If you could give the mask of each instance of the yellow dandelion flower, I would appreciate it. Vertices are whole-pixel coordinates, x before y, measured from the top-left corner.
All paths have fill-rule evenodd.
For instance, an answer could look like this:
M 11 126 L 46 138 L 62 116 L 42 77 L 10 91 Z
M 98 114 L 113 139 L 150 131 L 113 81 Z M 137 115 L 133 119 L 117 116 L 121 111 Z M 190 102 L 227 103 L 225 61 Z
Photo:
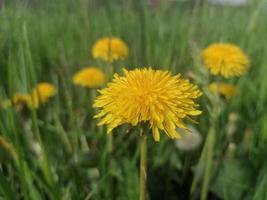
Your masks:
M 40 104 L 43 104 L 47 102 L 49 98 L 54 96 L 56 93 L 56 88 L 51 84 L 43 82 L 44 83 L 39 83 L 32 91 L 30 95 L 30 98 L 28 98 L 27 104 L 29 108 L 38 108 Z
M 125 42 L 118 38 L 112 37 L 113 38 L 104 37 L 106 38 L 99 39 L 94 45 L 92 49 L 92 54 L 95 59 L 99 58 L 103 60 L 108 62 L 112 62 L 119 59 L 125 59 L 128 55 L 129 50 Z
M 105 89 L 99 90 L 100 94 L 95 100 L 94 107 L 101 109 L 95 117 L 102 118 L 98 125 L 102 125 L 106 124 L 108 127 L 108 134 L 116 127 L 123 124 L 128 123 L 135 126 L 140 122 L 148 122 L 152 131 L 155 142 L 160 140 L 160 136 L 159 130 L 163 130 L 170 138 L 179 138 L 180 136 L 175 129 L 178 127 L 185 129 L 187 128 L 183 121 L 184 118 L 200 114 L 202 112 L 196 109 L 197 105 L 193 100 L 200 96 L 201 92 L 197 88 L 187 80 L 180 78 L 180 75 L 172 76 L 168 71 L 154 70 L 150 68 L 144 68 L 131 71 L 124 70 L 124 76 L 114 75 L 114 79 L 108 85 Z
M 18 93 L 14 95 L 12 99 L 12 104 L 19 110 L 21 110 L 23 107 L 24 106 L 26 105 L 30 97 L 28 94 L 24 94 Z
M 220 75 L 227 78 L 230 77 L 238 76 L 242 75 L 247 71 L 249 64 L 249 60 L 247 56 L 239 47 L 232 44 L 215 43 L 207 47 L 207 48 L 203 50 L 202 55 L 202 59 L 205 65 L 210 71 L 213 75 Z
M 104 84 L 105 80 L 105 74 L 99 69 L 95 67 L 88 67 L 86 68 L 85 68 L 76 73 L 73 78 L 73 83 L 80 86 L 85 87 L 91 88 L 96 87 L 98 87 Z
M 209 90 L 213 93 L 218 93 L 222 95 L 227 99 L 228 99 L 234 96 L 238 93 L 238 88 L 236 86 L 229 84 L 223 83 L 219 83 L 219 84 L 214 82 L 209 85 Z
M 11 107 L 9 106 L 14 106 L 17 110 L 21 110 L 23 107 L 24 106 L 27 104 L 28 100 L 31 97 L 27 94 L 21 93 L 17 93 L 10 99 L 4 100 L 1 105 L 1 107 L 6 108 Z

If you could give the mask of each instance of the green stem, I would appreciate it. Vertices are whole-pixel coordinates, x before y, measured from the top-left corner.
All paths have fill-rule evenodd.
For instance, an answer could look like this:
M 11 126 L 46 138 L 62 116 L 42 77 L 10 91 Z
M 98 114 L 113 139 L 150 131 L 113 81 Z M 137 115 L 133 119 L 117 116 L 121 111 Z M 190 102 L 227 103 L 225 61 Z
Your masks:
M 108 153 L 111 153 L 113 148 L 113 135 L 114 134 L 111 133 L 107 134 L 107 147 Z
M 203 184 L 201 192 L 201 200 L 205 200 L 207 199 L 209 183 L 210 182 L 212 167 L 212 162 L 214 150 L 215 136 L 215 129 L 212 127 L 211 127 L 208 134 L 207 143 L 206 160 L 206 162 L 204 174 Z
M 147 167 L 147 136 L 143 135 L 141 135 L 140 146 L 140 180 L 139 185 L 140 193 L 139 200 L 146 200 L 146 191 L 147 173 L 146 171 Z
M 211 125 L 209 129 L 205 143 L 200 156 L 199 161 L 197 166 L 204 166 L 204 174 L 201 192 L 201 200 L 205 200 L 207 199 L 209 183 L 210 181 L 212 166 L 212 162 L 214 151 L 214 145 L 216 140 L 215 138 L 215 134 L 216 130 L 215 129 L 218 118 L 221 111 L 220 104 L 220 100 L 219 93 L 217 93 L 211 100 L 213 110 L 212 108 L 211 114 L 210 112 L 211 118 L 210 123 Z M 192 183 L 190 192 L 191 196 L 191 198 L 194 198 L 194 196 L 200 177 L 197 177 L 195 174 Z
M 203 164 L 206 158 L 207 151 L 208 145 L 208 141 L 207 139 L 203 147 L 199 160 L 197 166 L 199 166 Z M 200 178 L 201 177 L 199 177 L 195 175 L 194 176 L 191 187 L 190 192 L 190 193 L 193 198 L 194 193 L 195 195 L 195 189 L 196 191 L 197 184 Z

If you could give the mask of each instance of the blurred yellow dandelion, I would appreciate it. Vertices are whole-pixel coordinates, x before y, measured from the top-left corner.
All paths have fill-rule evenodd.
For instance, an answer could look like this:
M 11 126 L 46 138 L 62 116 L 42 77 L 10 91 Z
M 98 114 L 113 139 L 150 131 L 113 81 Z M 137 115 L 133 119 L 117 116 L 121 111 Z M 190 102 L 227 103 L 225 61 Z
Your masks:
M 227 78 L 230 77 L 243 75 L 247 70 L 249 65 L 249 60 L 247 56 L 238 46 L 232 44 L 214 43 L 216 44 L 212 44 L 202 51 L 202 59 L 205 65 L 210 71 L 213 75 L 220 75 Z
M 80 86 L 85 87 L 91 88 L 96 87 L 98 87 L 104 84 L 105 82 L 105 74 L 99 69 L 95 67 L 88 67 L 86 68 L 85 68 L 76 73 L 73 78 L 73 83 Z
M 38 108 L 40 104 L 46 103 L 49 98 L 55 95 L 56 91 L 56 89 L 53 85 L 44 82 L 39 84 L 34 88 L 30 94 L 22 93 L 17 93 L 10 99 L 5 100 L 2 102 L 1 103 L 1 107 L 6 108 L 12 106 L 14 106 L 17 110 L 21 110 L 26 104 L 29 108 Z
M 101 109 L 95 117 L 102 118 L 98 125 L 102 125 L 106 124 L 108 127 L 108 134 L 116 127 L 122 124 L 128 123 L 135 126 L 140 122 L 148 122 L 152 131 L 155 142 L 160 140 L 160 135 L 159 130 L 163 130 L 170 138 L 179 138 L 180 136 L 175 129 L 178 127 L 185 129 L 187 128 L 183 121 L 184 118 L 201 114 L 201 111 L 196 109 L 197 105 L 193 100 L 201 96 L 201 92 L 197 88 L 187 80 L 180 78 L 180 75 L 172 76 L 168 71 L 154 70 L 150 68 L 144 68 L 131 71 L 124 70 L 124 76 L 114 75 L 114 79 L 108 85 L 105 89 L 99 90 L 100 94 L 95 100 L 94 107 Z
M 111 38 L 106 37 L 98 40 L 94 45 L 92 49 L 92 54 L 95 59 L 99 58 L 103 60 L 108 62 L 112 62 L 119 59 L 125 59 L 128 55 L 129 50 L 125 42 L 118 38 L 113 37 Z
M 213 93 L 218 93 L 222 95 L 227 99 L 228 99 L 234 96 L 238 93 L 238 88 L 235 86 L 230 84 L 222 83 L 216 83 L 214 82 L 209 85 L 209 90 Z
M 54 96 L 56 93 L 56 88 L 51 84 L 43 82 L 44 83 L 39 83 L 32 91 L 28 99 L 27 104 L 29 108 L 38 108 L 40 104 L 43 104 L 47 102 L 49 98 Z
M 5 100 L 1 103 L 1 107 L 6 108 L 11 107 L 9 106 L 14 106 L 17 110 L 21 110 L 27 103 L 30 97 L 28 94 L 21 93 L 17 93 L 10 99 Z
M 12 103 L 18 110 L 22 109 L 23 106 L 26 105 L 30 96 L 27 94 L 18 93 L 14 95 L 12 99 Z

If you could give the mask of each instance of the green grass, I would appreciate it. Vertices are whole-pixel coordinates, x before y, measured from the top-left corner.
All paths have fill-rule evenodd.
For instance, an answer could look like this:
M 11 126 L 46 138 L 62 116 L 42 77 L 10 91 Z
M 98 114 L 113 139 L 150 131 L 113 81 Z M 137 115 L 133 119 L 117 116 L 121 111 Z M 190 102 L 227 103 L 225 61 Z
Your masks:
M 39 109 L 32 112 L 26 109 L 21 113 L 12 108 L 0 110 L 0 134 L 15 150 L 18 159 L 13 159 L 7 149 L 0 145 L 0 199 L 114 199 L 119 200 L 138 199 L 139 193 L 139 156 L 138 139 L 136 131 L 127 134 L 127 127 L 120 127 L 114 131 L 113 153 L 107 154 L 106 131 L 103 127 L 96 127 L 96 120 L 92 118 L 92 110 L 90 106 L 90 91 L 73 85 L 71 79 L 76 71 L 88 65 L 96 65 L 105 70 L 106 64 L 91 57 L 91 47 L 98 38 L 111 35 L 122 38 L 129 46 L 130 54 L 128 59 L 115 63 L 120 74 L 122 66 L 129 69 L 145 66 L 162 69 L 167 69 L 175 73 L 182 73 L 184 77 L 189 72 L 199 73 L 199 51 L 212 42 L 230 42 L 239 45 L 250 56 L 251 68 L 244 77 L 228 80 L 238 86 L 240 90 L 238 95 L 226 103 L 226 108 L 220 116 L 216 128 L 216 140 L 214 162 L 216 169 L 212 175 L 212 183 L 209 188 L 209 199 L 247 199 L 262 200 L 267 199 L 265 188 L 267 187 L 266 164 L 267 140 L 267 81 L 266 77 L 267 67 L 267 47 L 266 43 L 267 27 L 267 3 L 263 0 L 253 1 L 246 7 L 221 7 L 204 4 L 198 7 L 193 2 L 164 4 L 154 9 L 145 4 L 140 6 L 137 1 L 85 1 L 56 0 L 58 1 L 34 1 L 30 3 L 26 1 L 8 2 L 0 5 L 0 100 L 4 100 L 17 92 L 28 92 L 40 81 L 52 82 L 58 89 L 57 95 Z M 189 199 L 193 172 L 191 168 L 197 164 L 202 147 L 192 152 L 184 152 L 176 148 L 174 142 L 162 134 L 161 141 L 156 144 L 150 135 L 148 139 L 148 190 L 150 199 Z M 203 96 L 200 100 L 200 106 L 204 112 L 197 120 L 196 127 L 205 139 L 209 128 L 209 114 L 207 110 L 207 97 Z M 238 113 L 239 117 L 235 125 L 237 130 L 232 137 L 226 138 L 225 131 L 228 115 L 232 112 Z M 235 144 L 235 151 L 230 158 L 221 153 L 228 143 Z M 82 143 L 85 139 L 89 145 L 89 151 Z M 201 189 L 201 184 L 197 186 L 196 197 Z

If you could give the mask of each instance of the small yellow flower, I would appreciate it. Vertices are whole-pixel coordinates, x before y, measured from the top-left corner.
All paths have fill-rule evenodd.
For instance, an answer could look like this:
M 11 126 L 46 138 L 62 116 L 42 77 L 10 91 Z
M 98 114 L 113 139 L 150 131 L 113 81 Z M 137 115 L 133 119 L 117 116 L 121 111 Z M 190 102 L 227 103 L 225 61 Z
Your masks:
M 118 38 L 112 37 L 113 38 L 104 37 L 106 38 L 99 39 L 94 45 L 92 49 L 92 54 L 95 59 L 99 58 L 105 61 L 110 62 L 117 61 L 115 60 L 121 59 L 125 59 L 128 55 L 129 50 L 125 42 Z
M 31 94 L 20 93 L 16 93 L 11 99 L 4 100 L 1 104 L 1 107 L 6 108 L 14 105 L 17 110 L 21 110 L 26 104 L 29 108 L 31 108 L 35 109 L 39 107 L 40 104 L 46 103 L 49 98 L 55 95 L 56 91 L 56 88 L 52 85 L 48 83 L 40 83 L 32 90 Z
M 11 107 L 9 106 L 14 106 L 18 111 L 22 109 L 27 103 L 30 97 L 28 94 L 21 93 L 17 93 L 10 99 L 5 100 L 1 103 L 1 107 L 6 108 Z
M 85 87 L 91 88 L 98 87 L 104 84 L 105 82 L 105 74 L 99 69 L 95 67 L 89 67 L 85 68 L 76 73 L 73 78 L 73 83 L 80 86 Z
M 117 126 L 127 123 L 135 126 L 140 122 L 148 122 L 152 131 L 155 142 L 160 140 L 160 130 L 164 131 L 170 138 L 178 138 L 181 136 L 176 132 L 176 127 L 187 129 L 186 125 L 182 122 L 184 118 L 201 114 L 201 111 L 195 109 L 198 105 L 193 101 L 200 96 L 201 92 L 192 84 L 187 80 L 180 78 L 180 75 L 172 76 L 168 71 L 154 70 L 150 68 L 146 68 L 142 69 L 137 69 L 130 71 L 124 70 L 124 76 L 114 75 L 114 79 L 109 83 L 107 87 L 99 91 L 100 95 L 95 99 L 94 107 L 101 109 L 95 117 L 102 119 L 98 125 L 108 125 L 108 134 Z
M 56 93 L 56 88 L 51 84 L 43 82 L 44 83 L 39 83 L 32 91 L 29 98 L 28 99 L 27 104 L 29 108 L 34 108 L 34 109 L 38 108 L 40 104 L 43 104 L 47 102 L 49 98 L 54 96 Z
M 30 97 L 28 94 L 24 94 L 18 93 L 14 95 L 12 99 L 12 104 L 19 110 L 21 110 L 23 106 L 27 104 L 28 100 Z
M 226 78 L 243 75 L 247 70 L 249 65 L 249 60 L 247 56 L 239 47 L 232 44 L 231 44 L 216 43 L 209 46 L 205 49 L 202 52 L 202 59 L 205 65 L 210 71 L 213 75 L 220 75 Z
M 230 84 L 222 83 L 218 84 L 214 82 L 209 85 L 209 90 L 213 93 L 218 93 L 222 95 L 227 99 L 228 99 L 234 96 L 238 93 L 238 88 L 235 86 Z

